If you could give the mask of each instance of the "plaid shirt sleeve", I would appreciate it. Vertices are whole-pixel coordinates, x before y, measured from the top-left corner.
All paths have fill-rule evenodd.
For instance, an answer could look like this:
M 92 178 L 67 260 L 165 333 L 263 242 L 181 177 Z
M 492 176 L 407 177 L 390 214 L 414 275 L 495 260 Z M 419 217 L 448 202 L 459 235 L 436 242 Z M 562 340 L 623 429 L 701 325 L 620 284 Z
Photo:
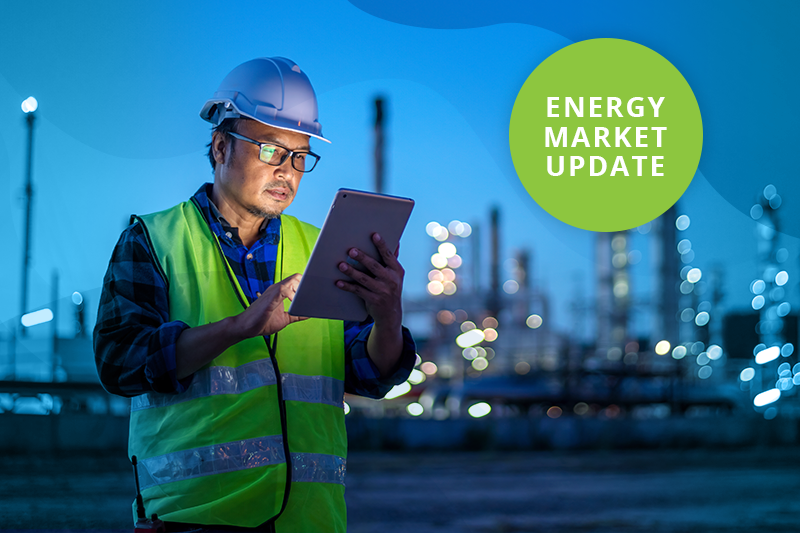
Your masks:
M 123 232 L 114 250 L 104 279 L 94 336 L 95 361 L 101 383 L 109 393 L 129 397 L 149 392 L 174 393 L 183 392 L 191 382 L 191 376 L 178 381 L 176 374 L 176 345 L 179 335 L 190 326 L 180 321 L 169 321 L 168 290 L 157 269 L 142 230 L 138 223 L 130 226 Z
M 379 370 L 369 357 L 367 349 L 367 340 L 373 324 L 362 325 L 356 322 L 345 322 L 345 392 L 374 399 L 381 399 L 394 386 L 407 380 L 416 362 L 416 346 L 408 329 L 403 326 L 403 351 L 395 368 L 388 377 L 381 378 Z

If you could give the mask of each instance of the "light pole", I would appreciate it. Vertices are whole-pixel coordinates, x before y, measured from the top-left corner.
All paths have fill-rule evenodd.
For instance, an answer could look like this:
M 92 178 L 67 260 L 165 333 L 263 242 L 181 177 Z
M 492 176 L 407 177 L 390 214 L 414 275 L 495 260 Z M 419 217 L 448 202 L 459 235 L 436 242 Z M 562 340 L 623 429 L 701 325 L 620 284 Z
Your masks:
M 21 108 L 26 115 L 26 120 L 28 128 L 28 144 L 27 167 L 25 193 L 26 199 L 25 239 L 24 246 L 21 295 L 21 302 L 20 317 L 27 312 L 28 282 L 30 255 L 31 223 L 33 191 L 32 180 L 32 165 L 33 133 L 35 118 L 35 112 L 38 107 L 38 101 L 32 96 L 22 102 Z M 26 336 L 24 327 L 21 331 L 21 336 Z

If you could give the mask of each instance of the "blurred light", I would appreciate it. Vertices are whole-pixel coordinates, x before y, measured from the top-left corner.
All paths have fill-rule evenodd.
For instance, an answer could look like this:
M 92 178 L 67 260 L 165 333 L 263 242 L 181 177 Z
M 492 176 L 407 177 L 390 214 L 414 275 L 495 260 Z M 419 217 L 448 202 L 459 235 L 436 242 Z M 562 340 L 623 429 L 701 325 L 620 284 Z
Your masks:
M 486 317 L 482 322 L 482 326 L 485 328 L 497 328 L 498 326 L 498 322 L 496 318 L 492 317 Z
M 776 260 L 778 263 L 782 263 L 786 261 L 788 258 L 789 254 L 788 249 L 784 248 L 780 248 L 776 253 Z M 787 273 L 787 277 L 788 279 L 788 275 Z
M 681 312 L 680 317 L 683 322 L 689 322 L 693 320 L 695 316 L 695 312 L 694 310 L 690 308 L 686 308 Z
M 780 317 L 784 317 L 788 315 L 791 310 L 791 305 L 787 302 L 782 302 L 777 308 L 777 315 Z
M 542 325 L 543 320 L 541 316 L 537 314 L 531 314 L 526 320 L 526 326 L 532 329 L 536 329 Z
M 35 111 L 38 107 L 38 102 L 32 95 L 23 101 L 21 105 L 22 111 L 26 113 L 30 113 Z
M 551 406 L 547 411 L 547 416 L 550 418 L 555 419 L 559 418 L 562 414 L 562 410 L 560 407 L 556 406 Z
M 754 356 L 759 352 L 762 350 L 766 349 L 766 345 L 764 343 L 760 343 L 754 348 L 753 353 Z
M 776 194 L 776 195 L 772 197 L 769 201 L 769 206 L 773 209 L 777 209 L 781 206 L 782 202 L 782 200 L 781 196 Z
M 677 346 L 673 349 L 672 356 L 675 359 L 681 359 L 686 356 L 687 352 L 686 347 L 681 345 Z
M 455 314 L 448 310 L 442 310 L 437 313 L 437 318 L 440 323 L 444 325 L 449 325 L 455 323 Z
M 472 346 L 479 343 L 483 341 L 485 337 L 483 331 L 479 329 L 473 329 L 464 333 L 463 333 L 456 338 L 456 343 L 459 347 L 464 348 Z
M 480 402 L 475 404 L 474 404 L 468 408 L 469 415 L 475 418 L 479 418 L 488 415 L 491 411 L 491 407 L 488 403 L 484 402 Z
M 771 361 L 775 360 L 780 354 L 780 348 L 776 346 L 772 346 L 772 347 L 764 349 L 758 352 L 755 357 L 755 362 L 758 364 L 764 364 Z
M 433 236 L 436 240 L 440 241 L 446 241 L 449 236 L 448 230 L 444 227 L 440 226 L 435 232 Z
M 439 281 L 430 281 L 427 286 L 427 291 L 432 295 L 441 295 L 444 290 L 444 285 Z
M 682 281 L 680 285 L 680 292 L 683 294 L 689 294 L 693 291 L 694 287 L 694 284 L 689 282 L 690 281 Z
M 484 347 L 480 346 L 478 346 L 474 348 L 476 351 L 478 356 L 484 357 L 486 356 L 488 352 L 487 351 Z
M 613 289 L 614 296 L 618 298 L 622 298 L 628 295 L 629 286 L 626 281 L 622 280 L 614 284 Z
M 710 317 L 708 312 L 703 311 L 703 312 L 698 313 L 696 317 L 695 316 L 695 321 L 696 325 L 701 327 L 706 325 L 709 321 Z
M 612 248 L 615 252 L 619 252 L 624 250 L 627 243 L 627 241 L 625 237 L 621 235 L 617 235 L 617 236 L 613 238 L 611 244 Z
M 634 352 L 630 352 L 625 354 L 626 355 L 622 358 L 624 363 L 629 365 L 636 364 L 638 360 L 638 353 Z
M 778 380 L 775 387 L 782 391 L 787 391 L 791 389 L 794 385 L 791 378 L 783 377 Z
M 449 378 L 453 376 L 454 372 L 454 368 L 451 364 L 445 363 L 441 365 L 438 371 L 438 375 L 444 378 Z
M 463 225 L 460 221 L 456 220 L 454 220 L 449 223 L 447 227 L 449 231 L 451 234 L 460 235 L 463 230 Z
M 775 278 L 775 282 L 778 286 L 782 286 L 785 285 L 788 281 L 789 277 L 787 272 L 785 271 L 781 271 L 776 274 Z
M 498 337 L 498 334 L 496 330 L 492 328 L 486 328 L 483 332 L 486 341 L 491 342 L 495 341 Z
M 581 416 L 589 412 L 589 405 L 584 402 L 579 402 L 574 406 L 573 410 L 577 415 Z
M 485 370 L 488 366 L 488 362 L 485 358 L 481 357 L 476 357 L 478 358 L 473 359 L 471 364 L 474 369 L 475 367 L 475 370 L 481 371 Z
M 456 279 L 456 275 L 454 271 L 449 268 L 445 268 L 440 271 L 442 274 L 443 280 L 452 282 Z
M 777 190 L 775 186 L 773 184 L 769 184 L 764 188 L 763 192 L 764 198 L 769 201 L 770 200 L 777 194 Z
M 514 280 L 507 280 L 503 285 L 503 290 L 508 294 L 515 294 L 519 289 L 519 284 Z
M 345 415 L 349 414 L 349 413 L 351 409 L 348 403 L 347 402 L 343 402 L 344 413 Z
M 420 358 L 419 354 L 415 354 L 415 362 L 414 366 L 418 366 L 422 361 L 421 356 Z
M 685 264 L 689 264 L 690 263 L 694 260 L 695 256 L 694 250 L 690 250 L 680 255 L 681 262 Z
M 686 280 L 687 278 L 688 273 L 692 268 L 693 267 L 686 265 L 688 266 L 685 266 L 681 269 L 680 274 L 681 279 Z
M 710 377 L 713 371 L 713 369 L 709 366 L 702 366 L 698 371 L 698 377 L 701 379 L 706 379 Z
M 670 344 L 667 340 L 661 340 L 656 344 L 655 351 L 658 355 L 664 355 L 668 353 L 670 349 L 671 345 Z
M 494 358 L 496 354 L 493 348 L 489 347 L 484 348 L 482 347 L 478 347 L 479 351 L 481 349 L 485 351 L 485 357 L 489 360 L 493 359 Z
M 707 351 L 708 356 L 710 360 L 718 360 L 722 356 L 723 352 L 722 348 L 717 345 L 710 345 Z
M 426 232 L 429 236 L 434 237 L 438 233 L 440 226 L 441 225 L 436 222 L 431 221 L 433 222 L 429 222 L 426 226 Z
M 700 280 L 702 276 L 702 271 L 698 268 L 692 268 L 687 274 L 687 278 L 686 276 L 687 281 L 691 282 L 692 283 L 696 283 Z
M 466 360 L 470 360 L 470 361 L 476 358 L 479 354 L 476 348 L 472 347 L 469 347 L 462 350 L 462 355 Z
M 466 321 L 462 323 L 460 327 L 461 331 L 465 333 L 466 332 L 472 330 L 476 328 L 476 325 L 471 321 Z
M 797 386 L 800 386 L 800 374 L 795 374 L 792 379 L 793 384 Z
M 524 375 L 530 372 L 531 368 L 530 364 L 526 362 L 522 361 L 516 364 L 514 368 L 515 372 L 520 375 Z
M 777 415 L 777 409 L 773 407 L 769 407 L 764 413 L 764 417 L 766 420 L 770 420 L 774 419 Z
M 458 255 L 457 254 L 447 259 L 447 265 L 451 268 L 459 268 L 462 264 L 462 258 Z
M 680 254 L 682 254 L 687 252 L 692 249 L 691 248 L 691 241 L 687 239 L 682 239 L 677 245 L 677 249 Z
M 752 219 L 757 220 L 761 218 L 763 214 L 763 209 L 761 205 L 757 204 L 756 204 L 751 207 L 750 211 L 750 215 Z
M 755 376 L 755 369 L 749 367 L 744 369 L 740 372 L 740 373 L 739 377 L 741 381 L 746 382 L 752 380 Z
M 419 370 L 413 369 L 411 372 L 407 381 L 413 385 L 416 385 L 420 384 L 426 380 L 426 375 Z
M 424 373 L 429 376 L 432 376 L 436 374 L 438 369 L 435 363 L 428 361 L 421 364 L 420 369 Z
M 460 322 L 467 320 L 468 316 L 467 312 L 465 310 L 461 309 L 456 309 L 455 312 L 456 320 Z
M 83 297 L 81 293 L 76 291 L 75 293 L 74 291 L 71 297 L 72 301 L 76 306 L 82 304 L 84 300 Z
M 756 395 L 753 401 L 754 407 L 759 407 L 770 404 L 776 401 L 780 398 L 781 393 L 779 389 L 775 388 Z
M 622 358 L 622 350 L 618 347 L 613 347 L 607 350 L 606 356 L 608 360 L 617 361 Z
M 760 279 L 756 279 L 751 282 L 750 287 L 750 291 L 755 295 L 762 294 L 767 286 L 764 281 Z
M 21 324 L 25 327 L 30 327 L 44 323 L 49 322 L 53 320 L 53 312 L 49 309 L 46 308 L 22 315 L 21 320 Z
M 618 252 L 613 255 L 612 260 L 612 266 L 615 268 L 623 268 L 627 263 L 627 255 L 623 252 Z
M 641 261 L 642 257 L 642 253 L 638 250 L 633 250 L 628 253 L 627 259 L 628 261 L 631 265 L 635 265 L 637 264 Z
M 693 355 L 697 355 L 703 351 L 704 351 L 705 346 L 703 342 L 698 341 L 694 343 L 693 343 L 691 347 L 691 351 Z
M 443 288 L 443 293 L 448 296 L 453 294 L 456 292 L 457 288 L 456 284 L 452 282 L 448 281 L 444 283 Z
M 765 298 L 761 295 L 758 295 L 753 298 L 751 305 L 754 310 L 759 310 L 764 306 L 765 302 Z
M 628 352 L 638 352 L 639 348 L 639 344 L 635 341 L 631 341 L 625 345 L 625 351 Z
M 446 258 L 452 257 L 456 254 L 457 250 L 454 244 L 449 242 L 445 242 L 440 244 L 438 248 L 438 252 Z
M 411 415 L 416 417 L 424 413 L 424 407 L 420 403 L 414 402 L 409 404 L 406 408 L 407 412 Z
M 431 256 L 431 262 L 434 267 L 439 268 L 443 268 L 447 266 L 447 259 L 442 254 L 436 253 Z
M 793 344 L 789 343 L 785 343 L 781 348 L 781 355 L 785 357 L 791 356 L 794 350 Z
M 701 352 L 697 357 L 695 362 L 699 365 L 706 365 L 711 361 L 708 357 L 706 352 Z
M 391 399 L 396 398 L 410 392 L 411 388 L 411 384 L 407 381 L 395 386 L 385 395 L 384 399 Z
M 437 269 L 432 269 L 434 270 L 429 271 L 428 276 L 429 281 L 443 281 L 444 277 L 441 271 Z
M 770 299 L 774 302 L 780 301 L 784 298 L 785 294 L 785 290 L 781 286 L 777 286 L 769 291 L 769 295 Z
M 517 260 L 513 258 L 508 258 L 510 259 L 505 260 L 503 265 L 505 270 L 508 272 L 513 273 L 518 269 L 519 265 Z
M 464 222 L 465 223 L 462 223 L 463 228 L 461 232 L 459 234 L 460 237 L 465 238 L 471 235 L 472 231 L 471 227 L 468 223 Z
M 800 373 L 800 363 L 796 363 L 792 369 L 792 373 L 794 374 L 796 374 Z
M 691 222 L 689 217 L 686 215 L 682 215 L 676 218 L 676 228 L 680 231 L 684 231 L 689 227 Z

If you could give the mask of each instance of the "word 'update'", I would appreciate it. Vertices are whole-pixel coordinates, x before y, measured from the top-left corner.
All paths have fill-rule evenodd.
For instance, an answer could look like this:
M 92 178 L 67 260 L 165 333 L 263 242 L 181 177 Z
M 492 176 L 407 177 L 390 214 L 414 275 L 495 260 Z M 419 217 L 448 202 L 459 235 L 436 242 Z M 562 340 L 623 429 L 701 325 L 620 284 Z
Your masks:
M 580 127 L 570 128 L 565 126 L 555 129 L 551 126 L 545 126 L 545 148 L 613 148 L 643 148 L 662 148 L 663 134 L 668 127 L 652 126 L 608 127 L 598 126 L 591 128 Z M 659 113 L 665 97 L 632 97 L 623 105 L 622 98 L 612 97 L 589 97 L 587 106 L 583 97 L 576 98 L 566 97 L 562 101 L 560 97 L 547 97 L 547 118 L 623 118 L 627 117 L 638 118 L 644 117 L 647 111 L 652 110 L 652 118 L 659 118 Z M 627 162 L 625 156 L 617 154 L 608 174 L 613 177 L 618 174 L 628 176 L 635 170 L 635 176 L 643 176 L 643 166 L 649 162 L 652 177 L 665 176 L 658 170 L 663 168 L 663 156 L 630 155 Z M 608 169 L 608 163 L 603 156 L 591 155 L 589 159 L 589 176 L 604 176 Z M 558 156 L 557 169 L 554 169 L 554 156 L 547 155 L 547 171 L 550 176 L 561 176 L 565 170 L 565 155 Z M 585 167 L 586 161 L 583 156 L 571 155 L 569 159 L 569 173 L 574 177 L 577 171 Z

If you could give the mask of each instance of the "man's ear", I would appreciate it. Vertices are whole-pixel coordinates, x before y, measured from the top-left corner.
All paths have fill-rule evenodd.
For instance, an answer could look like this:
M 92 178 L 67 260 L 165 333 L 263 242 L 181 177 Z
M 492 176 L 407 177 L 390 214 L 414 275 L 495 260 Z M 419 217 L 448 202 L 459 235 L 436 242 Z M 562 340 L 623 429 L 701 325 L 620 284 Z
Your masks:
M 214 132 L 212 138 L 211 144 L 213 156 L 217 165 L 223 165 L 227 158 L 230 148 L 227 137 L 226 135 L 220 132 Z

